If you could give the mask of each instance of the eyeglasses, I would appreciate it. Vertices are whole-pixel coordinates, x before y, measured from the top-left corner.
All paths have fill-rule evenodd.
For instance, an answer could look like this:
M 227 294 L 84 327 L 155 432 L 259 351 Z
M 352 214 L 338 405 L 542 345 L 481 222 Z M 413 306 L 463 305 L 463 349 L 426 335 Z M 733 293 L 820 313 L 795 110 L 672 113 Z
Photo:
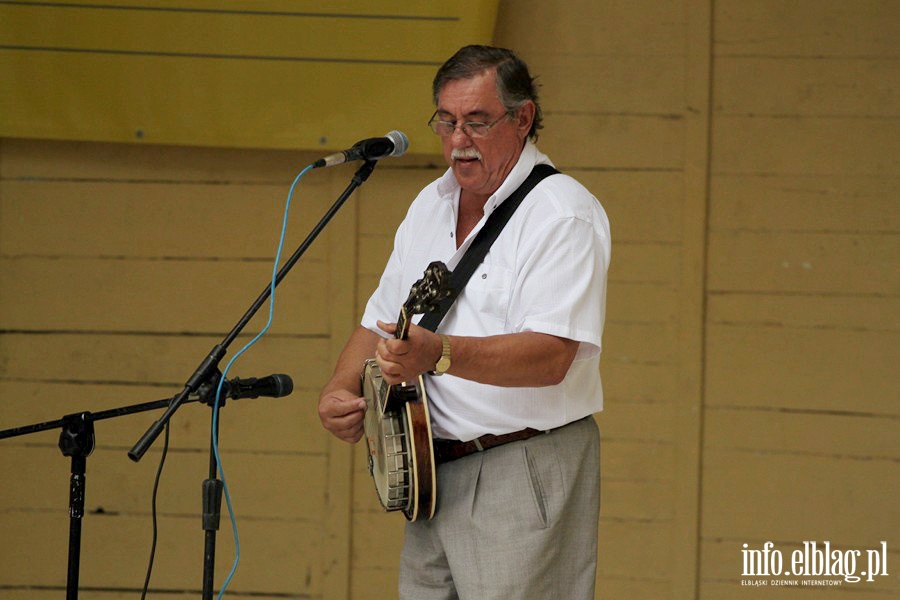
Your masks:
M 466 122 L 461 124 L 437 119 L 437 110 L 428 122 L 428 126 L 438 135 L 442 137 L 448 137 L 454 134 L 457 128 L 460 128 L 464 134 L 471 138 L 485 138 L 491 129 L 502 120 L 509 117 L 509 113 L 505 113 L 491 123 L 479 122 Z

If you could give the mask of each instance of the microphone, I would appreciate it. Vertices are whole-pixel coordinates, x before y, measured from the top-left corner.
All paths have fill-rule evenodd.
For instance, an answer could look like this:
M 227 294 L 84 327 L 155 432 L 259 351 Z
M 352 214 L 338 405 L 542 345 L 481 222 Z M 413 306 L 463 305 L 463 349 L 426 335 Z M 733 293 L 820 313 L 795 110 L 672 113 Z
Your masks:
M 384 137 L 364 139 L 358 142 L 350 149 L 329 155 L 313 163 L 314 168 L 335 166 L 347 162 L 357 160 L 378 160 L 390 156 L 402 156 L 409 147 L 409 138 L 402 132 L 394 130 L 388 133 Z
M 232 399 L 255 398 L 262 396 L 279 398 L 291 394 L 293 390 L 293 382 L 290 376 L 283 374 L 274 374 L 266 377 L 241 379 L 237 377 L 225 383 L 223 392 Z

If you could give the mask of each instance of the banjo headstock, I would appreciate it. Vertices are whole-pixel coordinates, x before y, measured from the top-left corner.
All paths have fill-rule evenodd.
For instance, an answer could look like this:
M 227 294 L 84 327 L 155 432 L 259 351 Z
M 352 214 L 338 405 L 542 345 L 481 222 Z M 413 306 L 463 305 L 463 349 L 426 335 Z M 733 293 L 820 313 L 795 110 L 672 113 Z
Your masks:
M 428 313 L 436 310 L 441 301 L 450 296 L 451 292 L 450 281 L 450 272 L 443 262 L 436 261 L 429 264 L 424 273 L 423 277 L 412 285 L 407 300 L 404 302 L 398 322 L 397 337 L 404 340 L 409 330 L 410 319 L 413 315 Z
M 404 303 L 404 308 L 410 316 L 434 311 L 442 300 L 450 295 L 451 291 L 449 285 L 450 273 L 445 264 L 439 261 L 434 261 L 427 267 L 422 278 L 417 281 L 411 288 L 409 296 Z

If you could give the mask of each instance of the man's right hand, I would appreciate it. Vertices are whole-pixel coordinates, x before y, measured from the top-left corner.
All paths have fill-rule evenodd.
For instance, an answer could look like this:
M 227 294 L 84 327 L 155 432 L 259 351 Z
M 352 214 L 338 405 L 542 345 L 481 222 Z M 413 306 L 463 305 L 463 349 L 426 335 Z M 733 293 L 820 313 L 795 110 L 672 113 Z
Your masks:
M 319 416 L 324 428 L 340 439 L 349 443 L 357 443 L 364 435 L 364 417 L 366 410 L 366 400 L 347 390 L 339 389 L 324 392 L 320 397 L 318 407 Z

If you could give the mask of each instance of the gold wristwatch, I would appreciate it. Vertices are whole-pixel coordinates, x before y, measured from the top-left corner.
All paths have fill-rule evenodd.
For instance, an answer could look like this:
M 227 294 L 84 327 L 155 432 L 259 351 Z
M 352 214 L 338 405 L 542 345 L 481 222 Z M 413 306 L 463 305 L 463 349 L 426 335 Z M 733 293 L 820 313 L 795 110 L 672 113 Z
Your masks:
M 449 337 L 443 334 L 439 334 L 442 342 L 442 352 L 440 357 L 436 364 L 434 369 L 431 373 L 436 376 L 439 376 L 448 371 L 451 365 L 451 354 L 450 341 Z

